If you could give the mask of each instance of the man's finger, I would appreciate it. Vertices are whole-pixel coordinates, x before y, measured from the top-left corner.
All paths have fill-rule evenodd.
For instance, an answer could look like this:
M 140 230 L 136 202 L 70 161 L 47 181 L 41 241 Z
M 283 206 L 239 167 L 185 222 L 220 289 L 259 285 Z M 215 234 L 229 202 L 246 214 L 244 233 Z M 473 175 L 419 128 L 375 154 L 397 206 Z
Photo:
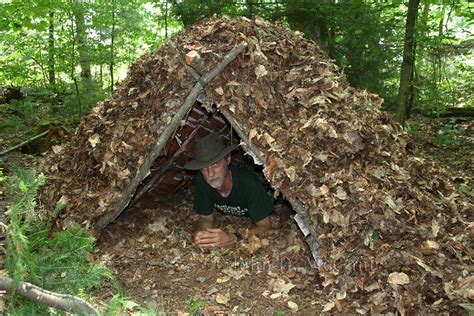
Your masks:
M 205 243 L 215 243 L 216 241 L 216 239 L 214 238 L 199 238 L 201 239 L 196 239 L 196 242 L 200 244 Z
M 203 236 L 205 237 L 196 238 L 196 241 L 201 242 L 211 242 L 209 243 L 215 242 L 219 239 L 218 238 L 217 236 Z
M 217 238 L 219 234 L 215 232 L 206 232 L 208 231 L 204 232 L 205 233 L 200 236 L 203 238 Z
M 214 240 L 205 240 L 207 241 L 203 241 L 197 242 L 198 245 L 203 248 L 209 248 L 216 247 L 214 246 L 218 243 Z
M 208 227 L 207 232 L 213 233 L 213 234 L 222 232 L 222 230 L 217 228 L 209 228 Z
M 204 245 L 199 245 L 201 244 L 197 245 L 202 249 L 209 249 L 214 248 L 214 245 L 209 244 L 207 245 L 208 244 Z

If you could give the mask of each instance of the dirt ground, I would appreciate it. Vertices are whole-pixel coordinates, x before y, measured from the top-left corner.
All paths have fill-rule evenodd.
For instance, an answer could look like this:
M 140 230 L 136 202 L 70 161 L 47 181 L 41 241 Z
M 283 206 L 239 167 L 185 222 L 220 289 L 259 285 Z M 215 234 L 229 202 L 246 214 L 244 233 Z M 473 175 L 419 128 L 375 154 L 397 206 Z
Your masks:
M 196 304 L 203 304 L 199 311 L 207 313 L 232 313 L 251 312 L 257 314 L 270 314 L 297 311 L 307 314 L 314 314 L 321 311 L 323 302 L 318 301 L 318 290 L 321 285 L 316 269 L 312 267 L 311 255 L 291 217 L 292 210 L 284 204 L 278 204 L 272 222 L 275 228 L 267 238 L 261 240 L 255 239 L 232 249 L 204 252 L 192 244 L 191 230 L 193 226 L 192 197 L 181 197 L 165 202 L 148 194 L 146 200 L 126 211 L 115 223 L 111 225 L 98 241 L 96 256 L 112 270 L 122 284 L 131 298 L 144 306 L 153 303 L 166 312 L 191 312 Z M 217 216 L 217 226 L 232 231 L 250 226 L 250 221 L 246 218 Z M 107 289 L 102 289 L 102 295 L 105 300 Z
M 449 171 L 453 175 L 452 179 L 457 185 L 461 186 L 470 191 L 472 196 L 474 185 L 474 118 L 461 118 L 451 117 L 434 119 L 417 115 L 412 118 L 408 122 L 414 131 L 410 134 L 415 141 L 420 150 L 429 156 Z

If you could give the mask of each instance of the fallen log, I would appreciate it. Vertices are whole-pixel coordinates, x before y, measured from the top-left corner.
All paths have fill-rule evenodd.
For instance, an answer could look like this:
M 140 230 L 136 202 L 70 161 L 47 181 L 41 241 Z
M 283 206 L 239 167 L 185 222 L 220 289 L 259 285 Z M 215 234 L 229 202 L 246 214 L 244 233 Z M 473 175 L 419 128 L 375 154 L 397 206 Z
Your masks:
M 474 117 L 474 108 L 449 108 L 439 116 L 444 117 L 457 116 L 464 117 Z
M 438 113 L 425 113 L 420 109 L 416 109 L 412 110 L 412 113 L 417 114 L 425 115 L 425 116 L 437 118 L 438 117 L 474 117 L 474 108 L 470 107 L 471 108 L 447 108 L 443 110 Z
M 0 156 L 2 156 L 12 151 L 20 148 L 30 143 L 35 140 L 45 136 L 46 135 L 51 131 L 48 130 L 31 138 L 19 144 L 12 147 L 1 152 L 0 151 Z
M 0 278 L 0 289 L 5 291 L 12 290 L 27 298 L 62 311 L 83 315 L 99 315 L 99 312 L 90 304 L 84 300 L 75 296 L 65 294 L 61 294 L 45 290 L 37 286 L 27 282 L 18 282 L 6 276 L 1 275 Z

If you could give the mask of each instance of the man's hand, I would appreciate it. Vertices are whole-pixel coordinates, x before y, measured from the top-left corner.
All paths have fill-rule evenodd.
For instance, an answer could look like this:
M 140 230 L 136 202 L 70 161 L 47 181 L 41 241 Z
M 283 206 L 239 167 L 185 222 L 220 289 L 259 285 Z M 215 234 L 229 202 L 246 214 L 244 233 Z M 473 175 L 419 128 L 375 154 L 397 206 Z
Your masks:
M 234 234 L 228 233 L 220 229 L 210 228 L 203 231 L 199 231 L 195 234 L 194 241 L 198 246 L 204 249 L 209 248 L 223 248 L 232 246 L 236 241 L 236 237 Z

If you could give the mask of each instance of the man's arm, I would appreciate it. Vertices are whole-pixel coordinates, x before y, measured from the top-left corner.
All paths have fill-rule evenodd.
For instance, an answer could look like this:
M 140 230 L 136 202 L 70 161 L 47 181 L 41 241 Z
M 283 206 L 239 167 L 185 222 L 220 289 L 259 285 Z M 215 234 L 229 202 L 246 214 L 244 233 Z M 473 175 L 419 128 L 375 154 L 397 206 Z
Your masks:
M 200 231 L 204 231 L 209 228 L 211 228 L 213 227 L 213 223 L 214 217 L 213 213 L 209 215 L 199 215 L 199 218 L 196 225 L 195 233 L 199 232 Z
M 249 229 L 248 233 L 246 237 L 249 238 L 253 236 L 262 237 L 266 236 L 267 232 L 271 230 L 271 226 L 270 217 L 268 216 L 266 217 L 255 224 L 255 227 Z

